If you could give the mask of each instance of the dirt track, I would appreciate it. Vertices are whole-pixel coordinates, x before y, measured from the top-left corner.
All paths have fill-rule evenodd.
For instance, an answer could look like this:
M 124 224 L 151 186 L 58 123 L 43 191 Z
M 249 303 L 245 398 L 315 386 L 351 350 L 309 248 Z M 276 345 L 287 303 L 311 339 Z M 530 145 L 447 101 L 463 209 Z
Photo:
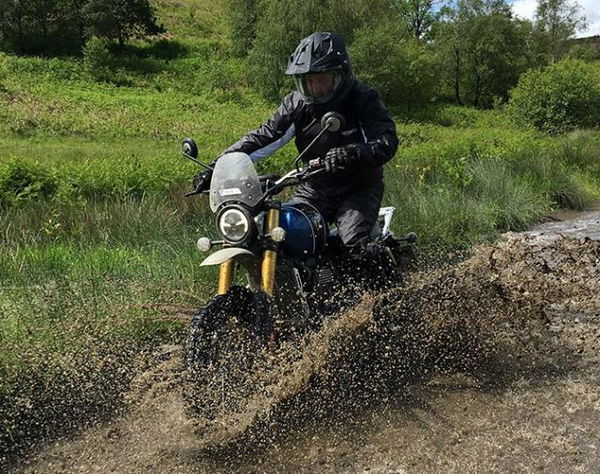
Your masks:
M 339 319 L 293 357 L 286 359 L 287 368 L 255 381 L 262 394 L 238 414 L 222 418 L 222 438 L 203 431 L 187 415 L 182 402 L 177 347 L 135 382 L 130 415 L 49 447 L 14 470 L 25 472 L 408 472 L 600 472 L 600 212 L 595 211 L 572 220 L 545 224 L 526 234 L 507 234 L 501 243 L 477 249 L 471 258 L 453 269 L 417 275 L 400 292 L 365 300 L 358 310 Z M 418 313 L 414 338 L 381 329 L 384 322 L 395 324 Z M 365 354 L 375 363 L 375 370 L 355 362 Z M 242 440 L 231 444 L 222 440 L 233 433 Z M 376 349 L 367 343 L 377 338 Z

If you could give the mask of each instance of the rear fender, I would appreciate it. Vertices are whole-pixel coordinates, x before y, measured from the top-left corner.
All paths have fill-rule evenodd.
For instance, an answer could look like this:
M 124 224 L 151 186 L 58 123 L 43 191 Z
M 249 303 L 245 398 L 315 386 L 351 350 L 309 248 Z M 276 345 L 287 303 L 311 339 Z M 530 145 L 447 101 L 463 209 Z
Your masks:
M 389 235 L 393 236 L 391 229 L 391 224 L 396 207 L 390 206 L 380 208 L 377 220 L 373 228 L 371 236 L 372 240 L 379 240 L 384 241 Z

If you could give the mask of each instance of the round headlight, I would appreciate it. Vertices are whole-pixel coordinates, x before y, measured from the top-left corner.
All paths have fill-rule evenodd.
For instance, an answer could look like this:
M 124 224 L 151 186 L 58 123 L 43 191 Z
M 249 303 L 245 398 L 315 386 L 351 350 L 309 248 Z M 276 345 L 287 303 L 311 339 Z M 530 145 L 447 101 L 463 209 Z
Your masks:
M 218 223 L 218 229 L 225 239 L 236 242 L 243 240 L 248 234 L 250 226 L 248 218 L 243 212 L 238 209 L 233 208 L 231 209 L 227 209 L 220 215 Z

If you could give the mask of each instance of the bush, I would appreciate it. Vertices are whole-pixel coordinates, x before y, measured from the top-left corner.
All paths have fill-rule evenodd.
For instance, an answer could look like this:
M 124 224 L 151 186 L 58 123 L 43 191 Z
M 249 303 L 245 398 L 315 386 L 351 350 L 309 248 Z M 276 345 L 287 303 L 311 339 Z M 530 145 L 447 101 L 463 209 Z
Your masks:
M 8 59 L 6 55 L 0 52 L 0 91 L 1 91 L 5 89 L 4 81 L 5 81 L 8 74 Z
M 92 37 L 86 44 L 83 51 L 84 57 L 84 71 L 93 79 L 97 81 L 105 81 L 111 77 L 112 59 L 112 55 L 109 49 L 109 44 L 108 40 Z
M 0 207 L 3 206 L 13 205 L 23 201 L 35 200 L 39 198 L 45 198 L 52 197 L 58 189 L 59 185 L 57 178 L 51 171 L 39 165 L 28 163 L 21 163 L 15 160 L 11 160 L 0 168 Z
M 577 44 L 572 47 L 567 54 L 567 59 L 577 59 L 582 60 L 587 62 L 596 61 L 600 59 L 600 52 L 593 44 Z
M 540 130 L 553 134 L 561 133 L 577 127 L 583 128 L 596 126 L 600 124 L 600 76 L 591 65 L 579 60 L 566 60 L 551 65 L 541 70 L 530 70 L 522 76 L 517 86 L 512 92 L 509 107 L 509 113 L 518 124 L 532 126 Z
M 351 48 L 351 52 L 355 70 L 359 78 L 378 89 L 387 103 L 398 106 L 405 110 L 413 109 L 427 103 L 433 97 L 437 84 L 436 60 L 428 45 L 421 41 L 407 37 L 402 32 L 398 24 L 379 24 L 365 26 L 358 31 L 354 42 Z
M 97 82 L 105 82 L 120 86 L 132 86 L 135 82 L 135 78 L 136 74 L 141 76 L 155 74 L 161 71 L 162 67 L 157 60 L 150 58 L 141 58 L 135 55 L 130 56 L 122 55 L 117 57 L 113 51 L 115 45 L 109 40 L 101 38 L 93 37 L 86 44 L 84 48 L 84 71 L 88 77 Z

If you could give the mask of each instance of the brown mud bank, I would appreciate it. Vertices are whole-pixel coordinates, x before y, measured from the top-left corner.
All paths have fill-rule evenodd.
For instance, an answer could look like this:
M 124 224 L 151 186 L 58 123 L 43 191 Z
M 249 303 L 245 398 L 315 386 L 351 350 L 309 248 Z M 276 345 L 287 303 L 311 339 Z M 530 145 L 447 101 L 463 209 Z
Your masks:
M 412 274 L 402 286 L 381 295 L 368 296 L 354 309 L 325 324 L 323 330 L 300 343 L 284 345 L 274 356 L 265 358 L 247 383 L 253 390 L 235 403 L 222 399 L 219 415 L 211 422 L 189 416 L 184 401 L 186 375 L 180 364 L 179 347 L 169 348 L 133 382 L 129 395 L 131 409 L 125 417 L 90 429 L 71 439 L 60 441 L 13 468 L 15 472 L 525 472 L 597 472 L 600 455 L 600 212 L 591 212 L 564 223 L 551 222 L 524 234 L 506 234 L 499 243 L 475 248 L 471 257 L 453 268 Z

